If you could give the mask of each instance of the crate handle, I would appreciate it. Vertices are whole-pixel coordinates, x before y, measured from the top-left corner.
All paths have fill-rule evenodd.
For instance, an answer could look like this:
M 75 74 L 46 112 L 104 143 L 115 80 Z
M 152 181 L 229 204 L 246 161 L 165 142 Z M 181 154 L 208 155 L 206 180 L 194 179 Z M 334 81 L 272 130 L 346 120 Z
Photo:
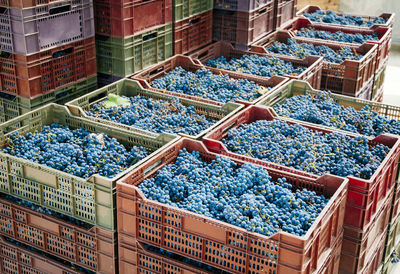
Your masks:
M 200 18 L 197 18 L 189 21 L 189 25 L 193 25 L 199 22 L 200 22 Z
M 236 121 L 234 122 L 222 130 L 222 134 L 224 134 L 236 125 Z
M 58 7 L 50 9 L 49 10 L 49 14 L 52 15 L 63 13 L 67 12 L 71 10 L 71 5 L 67 5 Z
M 107 96 L 107 93 L 108 92 L 104 91 L 93 97 L 89 98 L 89 104 L 90 104 L 98 100 Z
M 154 163 L 150 166 L 144 170 L 143 174 L 144 176 L 151 172 L 163 163 L 164 159 L 165 158 L 163 158 L 159 160 Z
M 150 72 L 149 75 L 151 76 L 160 72 L 164 70 L 164 66 L 162 66 Z
M 144 41 L 149 40 L 153 38 L 156 38 L 157 36 L 157 32 L 156 32 L 143 36 L 142 40 Z
M 204 53 L 199 54 L 197 58 L 199 59 L 206 56 L 207 54 L 208 56 L 209 51 L 208 50 L 206 51 L 202 52 Z
M 62 50 L 54 52 L 52 55 L 53 58 L 58 58 L 72 53 L 73 51 L 73 47 L 72 47 Z
M 261 10 L 258 12 L 258 15 L 260 15 L 267 12 L 267 8 L 265 8 Z

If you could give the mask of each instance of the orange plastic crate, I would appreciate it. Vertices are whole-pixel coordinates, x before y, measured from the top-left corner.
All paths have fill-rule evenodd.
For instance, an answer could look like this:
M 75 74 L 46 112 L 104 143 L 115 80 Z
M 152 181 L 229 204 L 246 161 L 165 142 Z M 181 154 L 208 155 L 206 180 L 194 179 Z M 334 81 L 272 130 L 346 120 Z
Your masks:
M 157 0 L 143 1 L 121 0 L 94 0 L 95 26 L 96 34 L 119 37 L 121 38 L 133 35 L 143 30 L 160 25 L 167 24 L 172 22 L 172 0 Z
M 193 59 L 197 59 L 204 65 L 209 59 L 216 58 L 223 56 L 228 59 L 236 58 L 240 58 L 244 55 L 250 55 L 254 54 L 259 56 L 263 56 L 274 57 L 274 55 L 269 54 L 257 53 L 248 51 L 244 51 L 236 49 L 230 44 L 222 41 L 220 41 L 204 47 L 195 52 L 188 55 Z M 321 82 L 322 66 L 322 62 L 323 58 L 315 56 L 309 56 L 304 59 L 300 59 L 290 56 L 282 56 L 278 58 L 288 62 L 292 63 L 294 67 L 308 67 L 305 71 L 298 75 L 283 75 L 283 77 L 287 77 L 290 79 L 303 80 L 309 82 L 313 88 L 318 89 Z M 234 73 L 243 77 L 248 77 L 248 75 L 255 77 L 259 77 L 262 79 L 266 79 L 267 77 L 243 73 L 235 71 Z M 224 69 L 219 69 L 222 73 L 226 73 L 233 72 Z M 213 69 L 210 67 L 206 66 L 207 69 Z
M 296 188 L 306 188 L 323 194 L 331 198 L 328 204 L 306 234 L 301 237 L 284 232 L 277 233 L 269 237 L 256 233 L 249 232 L 244 229 L 182 209 L 177 208 L 147 199 L 137 187 L 142 181 L 155 175 L 158 170 L 169 164 L 174 162 L 180 150 L 185 148 L 189 151 L 198 150 L 202 158 L 208 161 L 215 159 L 218 155 L 207 150 L 202 142 L 184 138 L 168 147 L 164 151 L 131 172 L 117 182 L 117 215 L 119 242 L 119 247 L 131 245 L 136 241 L 152 245 L 231 273 L 310 273 L 321 268 L 329 258 L 335 246 L 336 240 L 341 237 L 343 221 L 347 192 L 347 179 L 329 175 L 325 175 L 318 178 L 303 176 L 268 168 L 269 175 L 275 178 L 284 177 Z M 230 158 L 239 164 L 244 164 L 244 161 Z M 126 257 L 121 257 L 124 251 L 120 251 L 120 261 Z
M 348 34 L 354 34 L 371 35 L 376 34 L 379 39 L 378 41 L 374 40 L 370 40 L 366 41 L 366 43 L 378 45 L 377 51 L 376 70 L 377 70 L 385 64 L 385 61 L 389 54 L 391 46 L 392 34 L 392 28 L 387 27 L 375 26 L 371 27 L 370 29 L 360 28 L 357 29 L 346 26 L 328 26 L 314 25 L 309 19 L 305 18 L 297 18 L 296 20 L 289 24 L 282 29 L 289 31 L 295 36 L 296 32 L 297 31 L 303 28 L 307 28 L 311 27 L 317 31 L 328 31 L 332 33 L 336 32 L 341 31 Z M 335 44 L 339 44 L 347 46 L 354 46 L 354 44 L 330 40 L 321 40 L 324 41 L 331 42 Z M 299 40 L 309 41 L 313 42 L 316 41 L 320 41 L 321 39 L 308 38 L 304 37 L 296 36 Z
M 195 15 L 183 20 L 178 21 L 173 23 L 174 29 L 174 54 L 184 54 L 198 49 L 207 44 L 212 43 L 212 30 L 213 10 L 199 14 Z
M 95 38 L 89 38 L 58 47 L 45 51 L 27 56 L 15 54 L 11 54 L 3 52 L 0 56 L 0 91 L 12 95 L 32 99 L 38 96 L 43 95 L 60 88 L 96 75 L 97 71 L 96 66 L 96 59 Z
M 82 272 L 75 270 L 47 257 L 43 254 L 40 254 L 17 245 L 13 243 L 8 242 L 1 238 L 0 239 L 0 273 L 16 274 L 21 274 L 19 273 L 27 274 L 77 274 Z
M 201 97 L 154 88 L 151 86 L 151 82 L 156 79 L 171 71 L 175 68 L 179 66 L 188 71 L 194 72 L 202 68 L 206 68 L 198 60 L 182 55 L 177 55 L 170 58 L 163 62 L 141 72 L 131 77 L 131 79 L 136 80 L 146 89 L 168 94 L 189 99 L 214 105 L 222 106 L 224 103 Z M 230 71 L 224 71 L 219 69 L 206 67 L 216 75 L 222 74 L 226 74 L 235 79 L 246 79 L 254 82 L 260 86 L 267 88 L 271 88 L 271 90 L 262 95 L 253 101 L 252 102 L 240 100 L 236 102 L 246 105 L 253 105 L 260 101 L 276 89 L 284 85 L 289 80 L 286 77 L 276 76 L 269 78 L 262 78 L 247 74 L 240 74 Z
M 380 208 L 388 194 L 393 191 L 393 187 L 396 179 L 400 153 L 400 138 L 390 134 L 383 134 L 373 139 L 369 138 L 370 145 L 381 144 L 388 146 L 390 150 L 386 157 L 374 174 L 369 180 L 348 176 L 349 182 L 349 188 L 347 198 L 345 221 L 345 225 L 363 229 L 371 222 L 374 215 Z M 265 107 L 257 106 L 250 106 L 231 117 L 226 121 L 214 129 L 203 138 L 203 141 L 210 151 L 236 159 L 296 174 L 313 178 L 317 178 L 319 176 L 310 173 L 263 160 L 258 159 L 230 152 L 221 141 L 226 135 L 229 129 L 236 128 L 243 124 L 247 124 L 259 120 L 280 120 L 285 121 L 291 124 L 299 124 L 315 131 L 326 133 L 335 132 L 340 132 L 334 129 L 321 128 L 317 125 L 280 117 L 274 117 L 270 109 Z M 357 134 L 341 131 L 344 134 L 351 137 L 357 136 Z
M 29 208 L 10 201 L 6 200 L 0 196 L 0 234 L 31 246 L 49 254 L 53 255 L 75 264 L 84 268 L 103 273 L 117 273 L 116 264 L 117 254 L 116 250 L 117 242 L 116 232 L 109 231 L 98 227 L 84 228 L 70 223 L 49 215 L 32 210 Z
M 354 97 L 356 97 L 360 94 L 367 83 L 374 78 L 374 74 L 376 70 L 377 45 L 369 44 L 365 44 L 361 45 L 352 45 L 351 47 L 356 54 L 362 54 L 363 58 L 360 60 L 346 60 L 339 64 L 323 61 L 322 77 L 320 89 L 330 90 L 333 92 Z M 252 51 L 264 53 L 268 53 L 267 49 L 276 41 L 286 43 L 288 39 L 293 38 L 299 43 L 304 43 L 304 40 L 294 36 L 293 34 L 287 31 L 277 31 L 257 41 L 252 47 Z M 313 42 L 306 42 L 315 46 L 324 45 L 334 50 L 338 50 L 344 46 L 338 43 L 328 42 L 324 40 L 316 40 Z M 273 54 L 276 56 L 285 56 L 278 54 Z

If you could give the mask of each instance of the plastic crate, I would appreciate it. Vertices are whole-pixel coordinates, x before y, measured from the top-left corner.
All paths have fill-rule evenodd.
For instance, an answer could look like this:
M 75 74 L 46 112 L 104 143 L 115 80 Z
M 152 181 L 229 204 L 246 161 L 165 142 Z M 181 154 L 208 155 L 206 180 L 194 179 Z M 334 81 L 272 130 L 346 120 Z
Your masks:
M 274 22 L 274 29 L 276 29 L 280 28 L 284 25 L 291 20 L 296 17 L 297 5 L 297 0 L 274 0 L 274 7 L 275 11 Z
M 147 89 L 188 99 L 212 105 L 223 106 L 225 103 L 214 101 L 210 99 L 165 90 L 151 87 L 151 82 L 156 79 L 161 77 L 168 72 L 179 66 L 188 71 L 194 72 L 204 67 L 198 60 L 194 60 L 189 57 L 181 55 L 177 55 L 165 61 L 133 76 L 132 79 L 139 81 L 143 87 Z M 269 78 L 264 78 L 264 79 L 250 75 L 239 74 L 229 71 L 224 71 L 214 68 L 207 68 L 215 74 L 226 74 L 235 79 L 244 78 L 257 84 L 262 87 L 271 88 L 269 92 L 283 85 L 288 79 L 280 76 L 276 76 Z M 255 104 L 267 94 L 264 94 L 252 102 L 239 100 L 235 102 L 245 105 Z
M 122 38 L 133 35 L 146 29 L 159 25 L 167 24 L 172 22 L 172 4 L 173 0 L 160 0 L 142 1 L 116 0 L 94 0 L 95 26 L 96 34 L 118 37 Z
M 226 41 L 234 44 L 236 48 L 245 49 L 266 34 L 273 30 L 274 16 L 274 4 L 273 1 L 251 12 L 231 11 L 214 9 L 213 14 L 213 41 Z
M 96 36 L 96 42 L 97 66 L 98 72 L 112 76 L 125 77 L 133 74 L 168 58 L 173 55 L 173 38 L 172 23 L 171 23 L 142 32 L 125 38 L 101 36 L 100 35 Z
M 192 16 L 187 19 L 182 20 L 174 23 L 174 54 L 182 54 L 196 50 L 207 44 L 212 43 L 212 30 L 213 10 L 207 12 Z
M 364 85 L 358 93 L 354 94 L 348 94 L 346 95 L 350 96 L 365 100 L 372 100 L 373 87 L 374 81 L 374 77 L 371 77 Z
M 0 234 L 31 246 L 52 255 L 87 269 L 101 273 L 117 273 L 117 254 L 116 250 L 117 244 L 117 237 L 116 232 L 109 231 L 98 227 L 85 228 L 69 223 L 58 218 L 35 211 L 29 208 L 7 200 L 0 195 Z
M 375 44 L 378 46 L 377 51 L 376 70 L 382 67 L 385 63 L 385 61 L 389 55 L 390 50 L 391 46 L 392 34 L 392 29 L 388 27 L 374 26 L 369 29 L 361 28 L 357 29 L 344 26 L 339 27 L 337 26 L 325 26 L 315 25 L 309 20 L 305 18 L 298 18 L 290 24 L 286 25 L 283 29 L 290 32 L 300 40 L 306 41 L 330 41 L 335 44 L 339 44 L 345 46 L 354 46 L 354 44 L 330 40 L 317 39 L 304 37 L 296 36 L 296 32 L 304 28 L 312 28 L 318 31 L 327 31 L 333 33 L 340 31 L 349 34 L 354 34 L 371 35 L 376 34 L 379 39 L 378 41 L 374 40 L 368 40 L 365 42 L 371 44 Z
M 387 274 L 394 273 L 393 270 L 395 263 L 392 262 L 392 254 L 395 253 L 397 257 L 400 255 L 400 215 L 398 215 L 394 221 L 389 227 L 388 229 L 388 233 L 385 246 L 385 251 L 383 261 L 383 265 L 382 272 L 380 273 Z
M 214 9 L 228 10 L 233 11 L 237 11 L 250 12 L 261 7 L 274 0 L 214 0 Z
M 331 90 L 333 92 L 345 95 L 356 97 L 370 80 L 370 79 L 374 77 L 377 52 L 377 45 L 369 44 L 355 45 L 350 46 L 355 53 L 364 55 L 361 60 L 344 60 L 341 64 L 331 63 L 324 60 L 323 64 L 321 85 L 321 89 Z M 278 31 L 259 40 L 252 46 L 252 50 L 256 52 L 267 53 L 267 49 L 276 41 L 286 43 L 289 38 L 293 38 L 300 43 L 304 43 L 304 40 L 300 39 L 287 31 Z M 313 42 L 307 42 L 316 46 L 324 45 L 334 50 L 339 50 L 342 46 L 342 45 L 322 40 L 316 40 Z M 273 54 L 276 56 L 283 56 L 278 54 Z
M 186 19 L 191 16 L 209 11 L 213 9 L 214 1 L 212 0 L 173 0 L 174 7 L 173 14 L 174 18 L 174 22 L 177 22 L 181 20 Z
M 67 0 L 65 1 L 42 1 L 48 3 L 35 7 L 27 8 L 23 9 L 19 8 L 0 8 L 0 29 L 1 27 L 0 37 L 1 41 L 0 50 L 6 52 L 24 55 L 34 54 L 67 44 L 94 36 L 94 28 L 93 5 L 91 0 Z
M 96 58 L 94 37 L 75 42 L 49 50 L 27 56 L 2 52 L 0 55 L 0 91 L 12 95 L 32 99 L 38 96 L 48 94 L 58 89 L 96 75 Z
M 86 111 L 88 111 L 92 105 L 101 101 L 107 98 L 108 94 L 113 93 L 118 95 L 131 97 L 139 95 L 157 100 L 169 100 L 173 98 L 171 95 L 143 88 L 138 81 L 128 79 L 124 79 L 115 83 L 87 94 L 66 104 L 73 115 L 82 117 L 86 120 L 90 120 L 98 122 L 102 124 L 107 124 L 113 127 L 118 127 L 128 129 L 132 131 L 146 132 L 150 136 L 157 137 L 159 134 L 142 129 L 133 126 L 129 126 L 112 121 L 86 115 Z M 199 102 L 184 98 L 180 98 L 180 103 L 187 106 L 193 106 L 197 113 L 207 116 L 209 118 L 216 120 L 214 125 L 195 136 L 184 134 L 179 135 L 195 139 L 198 139 L 242 109 L 242 105 L 234 103 L 227 103 L 221 106 L 210 105 L 205 103 Z
M 34 99 L 29 99 L 21 97 L 6 95 L 0 93 L 0 123 L 2 123 L 18 116 L 24 114 L 48 103 L 54 103 L 63 104 L 73 99 L 95 90 L 97 87 L 97 77 L 95 76 L 85 80 L 72 84 L 60 89 L 54 91 L 45 95 L 35 97 Z
M 211 274 L 212 272 L 197 268 L 183 262 L 177 259 L 171 258 L 165 255 L 151 251 L 145 248 L 145 246 L 136 241 L 134 241 L 128 244 L 122 240 L 119 245 L 120 258 L 119 261 L 119 274 L 141 273 L 145 273 L 164 274 L 162 273 L 175 274 L 187 273 L 194 274 Z
M 373 139 L 369 138 L 369 145 L 382 144 L 388 146 L 390 150 L 386 157 L 370 179 L 369 180 L 348 176 L 349 184 L 344 224 L 356 228 L 363 229 L 367 227 L 375 213 L 378 212 L 381 207 L 382 202 L 393 189 L 396 179 L 400 153 L 400 138 L 390 134 L 383 134 Z M 238 127 L 243 124 L 247 124 L 259 120 L 280 120 L 285 121 L 290 124 L 299 124 L 312 130 L 325 133 L 338 132 L 334 129 L 290 119 L 278 117 L 274 116 L 269 108 L 260 106 L 250 106 L 232 117 L 214 129 L 203 138 L 203 141 L 209 150 L 216 153 L 267 167 L 271 167 L 280 170 L 314 178 L 319 176 L 289 167 L 288 167 L 228 151 L 226 147 L 221 141 L 230 129 Z M 358 135 L 352 133 L 342 131 L 340 132 L 351 137 Z
M 374 243 L 370 250 L 368 250 L 368 256 L 357 257 L 342 253 L 341 255 L 339 273 L 343 273 L 345 274 L 349 273 L 366 274 L 376 274 L 379 267 L 380 267 L 384 253 L 385 243 L 387 231 L 385 230 L 379 238 L 375 239 Z
M 373 89 L 372 94 L 372 98 L 374 98 L 380 94 L 381 93 L 383 93 L 383 87 L 385 79 L 386 71 L 387 66 L 389 57 L 387 57 L 383 64 L 377 72 L 375 73 L 374 78 Z
M 82 178 L 39 164 L 0 152 L 0 192 L 25 200 L 90 224 L 109 230 L 115 229 L 115 185 L 117 179 L 134 167 L 133 166 L 110 179 L 96 174 L 87 179 Z M 134 132 L 126 129 L 117 128 L 76 117 L 71 114 L 66 107 L 54 104 L 50 104 L 13 119 L 0 125 L 0 148 L 8 141 L 8 135 L 17 132 L 24 134 L 37 130 L 41 130 L 44 125 L 49 125 L 55 121 L 72 129 L 79 128 L 86 129 L 90 132 L 103 133 L 115 138 L 126 147 L 137 145 L 147 147 L 152 154 L 141 161 L 145 161 L 155 155 L 154 152 L 170 142 L 176 141 L 179 137 L 169 134 L 160 134 L 155 137 L 147 135 L 143 130 Z M 14 125 L 18 125 L 17 130 Z
M 219 41 L 205 47 L 193 53 L 189 54 L 190 58 L 197 59 L 204 65 L 209 59 L 216 58 L 223 56 L 229 60 L 233 58 L 240 58 L 244 55 L 251 55 L 255 54 L 260 56 L 264 56 L 273 57 L 269 54 L 256 53 L 247 51 L 243 51 L 235 49 L 231 44 L 221 41 Z M 318 89 L 321 81 L 322 67 L 322 57 L 310 56 L 304 59 L 300 59 L 293 57 L 289 56 L 279 57 L 284 61 L 292 63 L 294 67 L 307 67 L 307 69 L 299 75 L 282 75 L 289 78 L 294 79 L 303 80 L 308 82 L 314 87 Z M 240 75 L 244 74 L 246 78 L 250 74 L 235 71 L 235 74 Z M 224 73 L 228 73 L 230 71 L 223 69 L 219 69 Z M 260 76 L 252 75 L 255 77 L 259 77 L 263 79 L 268 78 Z M 212 67 L 205 66 L 209 69 Z
M 137 187 L 144 180 L 154 175 L 164 166 L 174 162 L 181 148 L 185 148 L 189 151 L 198 150 L 202 158 L 208 161 L 215 159 L 218 155 L 207 150 L 202 142 L 184 138 L 170 146 L 146 163 L 130 172 L 117 183 L 117 204 L 119 245 L 130 245 L 134 241 L 146 243 L 203 263 L 233 273 L 311 273 L 325 264 L 333 250 L 337 239 L 341 237 L 344 208 L 346 201 L 347 179 L 335 176 L 327 175 L 317 178 L 312 178 L 267 168 L 269 175 L 273 178 L 286 177 L 294 187 L 308 188 L 332 198 L 305 236 L 300 237 L 284 232 L 277 233 L 269 237 L 256 233 L 249 232 L 244 229 L 191 212 L 147 199 Z M 239 164 L 244 164 L 244 161 L 229 158 Z
M 99 73 L 98 74 L 98 87 L 101 88 L 105 86 L 113 83 L 122 79 L 124 78 L 116 76 L 115 76 Z
M 384 234 L 386 235 L 388 227 L 393 193 L 389 194 L 381 208 L 373 217 L 371 222 L 368 227 L 362 230 L 350 227 L 344 226 L 344 235 L 342 247 L 342 253 L 345 258 L 351 257 L 358 258 L 359 262 L 357 265 L 357 269 L 362 269 L 365 265 L 367 261 L 364 260 L 371 257 L 371 252 L 374 252 L 373 246 L 374 246 L 376 239 L 380 239 Z M 348 268 L 349 264 L 343 263 L 340 268 L 345 272 L 353 272 Z M 352 264 L 351 268 L 355 267 Z
M 335 274 L 337 274 L 339 270 L 339 266 L 341 253 L 343 237 L 343 235 L 339 237 L 338 237 L 336 241 L 335 245 L 332 250 L 331 254 L 325 265 L 322 266 L 320 271 L 316 273 Z
M 37 7 L 43 5 L 49 4 L 51 3 L 64 1 L 66 0 L 0 0 L 0 7 L 16 7 L 21 9 L 24 8 Z
M 383 101 L 383 95 L 384 91 L 383 90 L 383 85 L 380 90 L 377 93 L 373 99 L 372 97 L 372 101 L 382 103 Z
M 37 253 L 33 251 L 17 245 L 17 244 L 8 242 L 1 238 L 0 241 L 0 267 L 1 273 L 16 274 L 21 274 L 19 273 L 28 274 L 79 274 L 84 273 L 79 271 L 65 265 L 55 260 L 49 258 L 44 254 Z
M 288 98 L 301 95 L 305 95 L 307 93 L 313 95 L 317 95 L 318 91 L 314 89 L 306 82 L 294 80 L 290 81 L 280 88 L 269 94 L 265 99 L 260 101 L 257 105 L 272 107 L 277 104 L 281 104 Z M 337 94 L 331 94 L 331 96 L 335 102 L 345 107 L 352 107 L 356 109 L 356 110 L 360 110 L 366 106 L 369 106 L 373 110 L 377 112 L 381 115 L 390 119 L 400 120 L 400 107 L 374 102 L 369 101 Z M 324 125 L 318 125 L 318 127 L 325 127 Z
M 377 26 L 388 27 L 392 28 L 393 27 L 395 14 L 393 13 L 382 13 L 382 14 L 378 16 L 387 20 L 386 24 L 376 24 L 371 27 L 373 27 Z M 318 10 L 321 10 L 321 8 L 317 6 L 309 5 L 297 12 L 297 17 L 304 17 L 304 13 L 313 13 Z M 349 14 L 349 15 L 356 16 L 360 16 L 364 21 L 367 20 L 374 20 L 376 16 L 357 15 L 353 14 Z M 333 24 L 321 22 L 313 22 L 313 24 L 323 25 L 328 26 L 338 26 L 342 27 L 344 25 Z M 361 28 L 358 26 L 351 26 L 351 25 L 348 27 L 359 28 Z M 338 15 L 342 16 L 345 14 L 341 13 L 337 13 Z M 363 28 L 368 29 L 368 26 Z

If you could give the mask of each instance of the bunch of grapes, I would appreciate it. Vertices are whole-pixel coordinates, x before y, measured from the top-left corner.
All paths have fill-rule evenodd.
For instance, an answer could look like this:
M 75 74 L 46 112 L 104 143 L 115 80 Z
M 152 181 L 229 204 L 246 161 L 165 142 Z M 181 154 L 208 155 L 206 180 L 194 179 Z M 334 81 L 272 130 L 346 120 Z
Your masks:
M 345 33 L 341 31 L 334 32 L 317 30 L 311 27 L 307 28 L 303 28 L 295 32 L 295 36 L 317 39 L 330 40 L 348 43 L 362 44 L 368 41 L 378 41 L 379 39 L 378 35 L 375 32 L 371 35 L 365 35 L 358 33 L 355 34 Z

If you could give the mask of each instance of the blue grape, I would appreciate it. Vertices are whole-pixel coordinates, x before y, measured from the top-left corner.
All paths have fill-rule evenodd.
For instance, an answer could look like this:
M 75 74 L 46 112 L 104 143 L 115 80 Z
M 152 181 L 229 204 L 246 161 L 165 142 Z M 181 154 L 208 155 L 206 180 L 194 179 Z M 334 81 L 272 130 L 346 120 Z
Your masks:
M 381 115 L 367 106 L 363 107 L 361 110 L 357 110 L 352 107 L 344 107 L 339 104 L 331 97 L 331 93 L 326 91 L 321 91 L 314 95 L 308 94 L 296 96 L 288 98 L 281 104 L 274 105 L 274 109 L 278 115 L 312 123 L 333 127 L 343 130 L 370 136 L 377 136 L 384 133 L 391 133 L 396 135 L 400 135 L 400 122 L 396 120 L 387 118 Z
M 298 124 L 289 124 L 285 121 L 277 120 L 268 121 L 264 120 L 259 120 L 249 124 L 243 124 L 237 128 L 229 130 L 228 134 L 222 141 L 230 151 L 247 156 L 272 162 L 319 175 L 330 173 L 331 174 L 344 177 L 349 176 L 353 176 L 368 179 L 372 176 L 389 151 L 388 147 L 381 144 L 374 146 L 369 145 L 367 137 L 363 136 L 359 136 L 352 138 L 343 134 L 336 132 L 325 134 L 319 131 L 313 131 L 305 127 Z
M 242 100 L 251 102 L 261 96 L 269 90 L 269 88 L 262 87 L 251 81 L 244 79 L 235 79 L 231 78 L 227 75 L 219 75 L 213 74 L 210 70 L 203 68 L 196 71 L 195 73 L 187 71 L 180 67 L 176 67 L 175 69 L 167 73 L 162 77 L 151 82 L 151 86 L 155 88 L 167 90 L 189 95 L 196 96 L 224 103 Z
M 224 56 L 214 59 L 210 59 L 206 62 L 206 66 L 233 71 L 250 74 L 257 75 L 265 77 L 271 77 L 277 75 L 299 75 L 307 69 L 306 67 L 296 67 L 290 62 L 285 61 L 276 57 L 272 57 L 260 56 L 254 54 L 252 55 L 244 55 L 239 59 L 237 58 L 233 58 L 228 61 Z
M 368 41 L 378 41 L 379 39 L 378 35 L 375 32 L 371 35 L 365 35 L 358 33 L 355 34 L 345 33 L 341 31 L 334 32 L 317 30 L 311 27 L 307 28 L 303 28 L 295 32 L 295 36 L 317 39 L 330 40 L 348 43 L 362 44 Z
M 273 181 L 266 170 L 258 166 L 247 164 L 240 166 L 227 158 L 218 156 L 216 160 L 209 162 L 203 161 L 198 151 L 189 152 L 182 148 L 174 164 L 167 165 L 160 170 L 155 177 L 144 180 L 139 186 L 140 189 L 147 198 L 172 206 L 180 208 L 235 225 L 250 231 L 259 233 L 269 236 L 282 230 L 297 235 L 304 235 L 330 199 L 306 189 L 292 189 L 292 185 L 287 182 L 285 177 L 279 178 Z

